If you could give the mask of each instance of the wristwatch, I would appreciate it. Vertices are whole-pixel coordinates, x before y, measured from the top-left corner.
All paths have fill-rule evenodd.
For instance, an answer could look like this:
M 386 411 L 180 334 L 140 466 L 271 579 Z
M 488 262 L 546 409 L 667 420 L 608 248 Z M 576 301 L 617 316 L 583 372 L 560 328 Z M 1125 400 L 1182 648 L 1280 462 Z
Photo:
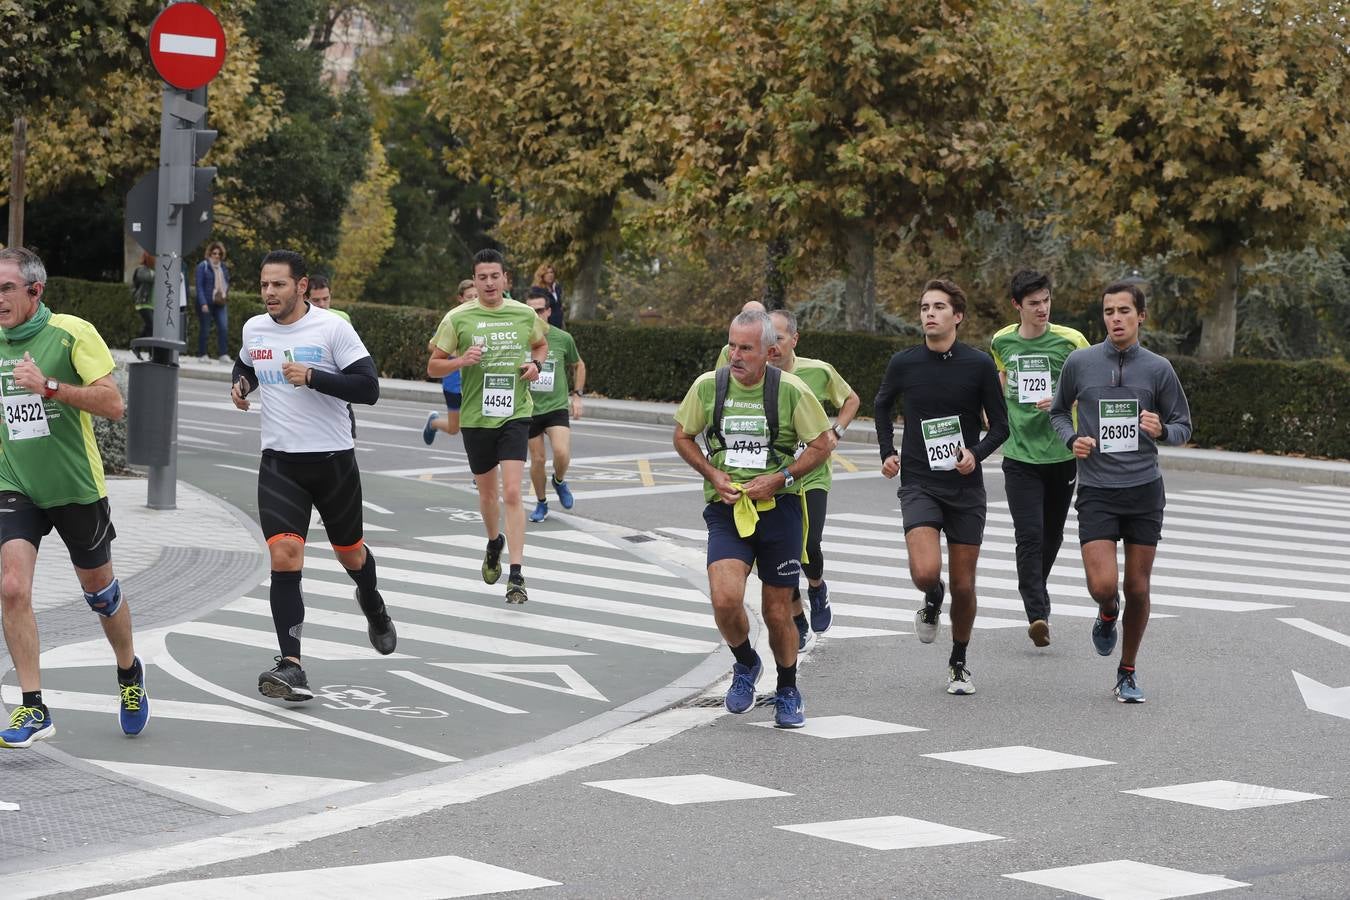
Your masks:
M 779 472 L 784 476 L 784 488 L 791 488 L 795 482 L 795 478 L 791 473 L 787 467 L 786 467 Z
M 57 392 L 60 386 L 59 382 L 54 379 L 48 378 L 44 383 L 44 391 L 43 396 L 48 399 L 54 396 Z
M 531 357 L 527 359 L 527 364 L 533 364 L 535 367 L 537 372 L 542 372 L 542 363 L 538 360 Z
M 844 434 L 844 430 L 837 423 L 830 428 L 834 433 L 838 439 L 842 439 Z

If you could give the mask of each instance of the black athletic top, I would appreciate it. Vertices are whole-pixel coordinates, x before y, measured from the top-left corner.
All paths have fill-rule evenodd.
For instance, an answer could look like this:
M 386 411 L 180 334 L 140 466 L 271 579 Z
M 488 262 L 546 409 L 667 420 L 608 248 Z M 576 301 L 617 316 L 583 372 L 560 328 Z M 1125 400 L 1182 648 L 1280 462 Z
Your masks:
M 893 354 L 873 406 L 882 462 L 894 454 L 893 408 L 896 397 L 903 397 L 904 430 L 900 455 L 902 484 L 915 481 L 942 484 L 982 484 L 982 473 L 979 467 L 968 477 L 953 470 L 937 471 L 931 470 L 921 427 L 922 421 L 958 415 L 964 444 L 981 462 L 1009 437 L 1007 414 L 992 357 L 957 340 L 947 352 L 936 353 L 923 344 Z M 988 434 L 981 440 L 980 434 L 985 418 L 989 424 Z

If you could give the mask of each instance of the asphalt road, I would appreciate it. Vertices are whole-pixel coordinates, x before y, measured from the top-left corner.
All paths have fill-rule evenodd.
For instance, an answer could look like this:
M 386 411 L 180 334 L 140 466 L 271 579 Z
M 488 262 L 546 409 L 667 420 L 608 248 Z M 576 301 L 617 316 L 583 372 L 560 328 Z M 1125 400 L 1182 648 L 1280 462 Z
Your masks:
M 979 574 L 981 612 L 969 659 L 979 693 L 964 698 L 945 695 L 945 642 L 922 646 L 910 632 L 918 595 L 907 582 L 895 487 L 876 474 L 875 450 L 858 445 L 839 454 L 825 545 L 837 626 L 810 646 L 800 674 L 809 726 L 803 733 L 773 730 L 768 708 L 740 717 L 718 715 L 717 700 L 661 714 L 611 736 L 481 770 L 450 786 L 436 784 L 436 759 L 319 727 L 253 729 L 253 744 L 231 744 L 201 725 L 173 733 L 178 763 L 260 770 L 302 794 L 345 781 L 389 784 L 392 797 L 323 816 L 295 817 L 235 840 L 157 855 L 82 883 L 122 885 L 158 871 L 127 896 L 366 895 L 410 896 L 707 897 L 785 896 L 1166 897 L 1221 890 L 1248 897 L 1345 897 L 1350 879 L 1350 540 L 1350 489 L 1187 473 L 1167 475 L 1169 507 L 1154 585 L 1154 616 L 1138 666 L 1149 703 L 1126 707 L 1110 697 L 1114 666 L 1089 646 L 1090 615 L 1072 529 L 1053 580 L 1053 645 L 1032 648 L 1016 591 L 1011 532 L 996 463 L 985 467 L 992 509 Z M 690 671 L 718 640 L 698 587 L 702 560 L 699 484 L 672 453 L 667 427 L 580 421 L 575 429 L 574 510 L 530 529 L 525 560 L 532 600 L 520 615 L 559 619 L 533 625 L 501 618 L 501 601 L 475 580 L 482 541 L 458 440 L 421 444 L 422 405 L 385 401 L 358 414 L 366 500 L 369 522 L 392 530 L 370 534 L 399 621 L 549 648 L 548 655 L 520 656 L 435 646 L 439 631 L 400 644 L 414 659 L 316 659 L 310 683 L 341 686 L 310 716 L 415 748 L 468 759 L 527 743 L 654 690 Z M 222 407 L 220 385 L 184 382 L 181 476 L 252 513 L 257 419 Z M 268 651 L 219 639 L 208 632 L 170 637 L 169 648 L 206 682 L 247 695 Z M 307 635 L 359 650 L 362 636 L 337 617 L 356 613 L 345 578 L 315 541 L 305 585 L 321 621 Z M 265 590 L 203 621 L 266 635 Z M 108 888 L 87 888 L 69 896 L 104 896 Z M 388 707 L 445 712 L 396 715 Z

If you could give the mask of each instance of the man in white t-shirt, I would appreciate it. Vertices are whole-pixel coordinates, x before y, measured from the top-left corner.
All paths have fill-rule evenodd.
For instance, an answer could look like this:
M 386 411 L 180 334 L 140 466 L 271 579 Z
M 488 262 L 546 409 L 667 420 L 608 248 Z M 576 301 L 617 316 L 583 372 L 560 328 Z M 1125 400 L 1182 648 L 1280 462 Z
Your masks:
M 300 661 L 300 639 L 305 610 L 301 590 L 304 550 L 312 509 L 318 510 L 337 558 L 357 586 L 356 599 L 366 617 L 370 642 L 381 655 L 395 652 L 396 633 L 376 584 L 376 560 L 364 545 L 361 483 L 354 450 L 354 426 L 349 403 L 374 405 L 380 393 L 375 362 L 350 324 L 305 301 L 307 270 L 301 255 L 291 251 L 271 251 L 263 260 L 260 283 L 267 314 L 250 318 L 243 327 L 242 346 L 232 377 L 231 399 L 239 410 L 248 410 L 250 392 L 262 390 L 262 451 L 258 487 L 259 520 L 271 554 L 270 602 L 280 650 L 275 667 L 259 675 L 259 691 L 266 697 L 296 702 L 314 698 Z

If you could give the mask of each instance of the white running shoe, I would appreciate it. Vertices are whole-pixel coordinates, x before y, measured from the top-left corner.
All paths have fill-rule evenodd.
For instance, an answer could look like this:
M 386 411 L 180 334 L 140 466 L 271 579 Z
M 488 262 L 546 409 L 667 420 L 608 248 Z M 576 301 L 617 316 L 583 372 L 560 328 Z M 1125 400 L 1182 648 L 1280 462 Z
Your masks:
M 938 633 L 941 607 L 930 607 L 926 605 L 915 613 L 915 631 L 921 643 L 930 644 L 934 642 Z
M 949 666 L 948 671 L 947 693 L 955 695 L 967 695 L 974 694 L 975 690 L 969 670 L 962 665 L 960 666 Z

